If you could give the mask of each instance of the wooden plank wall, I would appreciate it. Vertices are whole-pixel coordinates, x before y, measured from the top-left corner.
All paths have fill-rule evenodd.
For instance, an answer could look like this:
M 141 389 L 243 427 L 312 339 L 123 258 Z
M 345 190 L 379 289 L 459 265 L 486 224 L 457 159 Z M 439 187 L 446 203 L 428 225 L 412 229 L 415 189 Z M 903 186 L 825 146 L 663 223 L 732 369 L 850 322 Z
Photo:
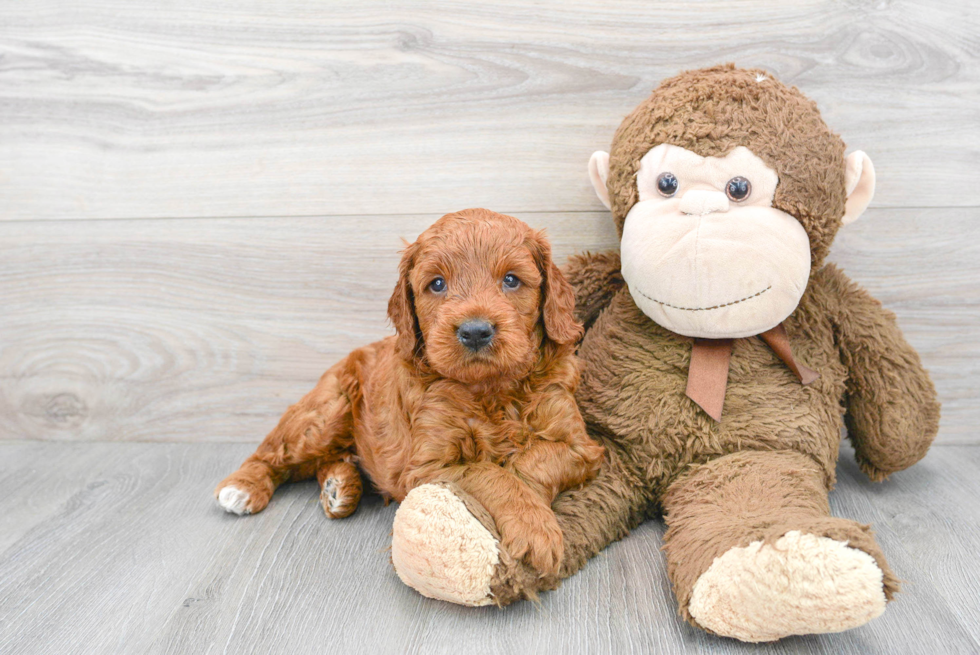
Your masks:
M 363 0 L 329 4 L 312 0 L 173 2 L 94 0 L 72 3 L 38 1 L 0 4 L 0 439 L 135 441 L 257 441 L 330 363 L 355 346 L 388 333 L 384 313 L 402 237 L 410 239 L 442 213 L 471 206 L 487 206 L 549 229 L 560 259 L 577 250 L 613 247 L 617 243 L 608 215 L 593 195 L 584 169 L 591 151 L 607 148 L 618 121 L 662 79 L 681 70 L 727 61 L 765 68 L 809 94 L 851 147 L 869 152 L 878 172 L 878 195 L 868 215 L 842 232 L 831 257 L 893 309 L 936 379 L 944 404 L 941 443 L 978 443 L 980 358 L 980 7 L 973 0 L 773 3 L 752 0 L 478 3 Z

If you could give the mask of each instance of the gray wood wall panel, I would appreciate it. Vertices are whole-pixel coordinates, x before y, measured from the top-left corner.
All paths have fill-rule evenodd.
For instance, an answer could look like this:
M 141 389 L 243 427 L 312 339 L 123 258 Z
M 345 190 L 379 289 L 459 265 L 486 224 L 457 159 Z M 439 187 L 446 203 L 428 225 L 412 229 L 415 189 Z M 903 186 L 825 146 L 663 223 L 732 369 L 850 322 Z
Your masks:
M 270 429 L 284 409 L 312 386 L 326 368 L 354 348 L 387 335 L 386 304 L 395 283 L 401 234 L 411 240 L 436 217 L 430 216 L 369 217 L 0 223 L 0 322 L 0 438 L 132 440 L 254 440 Z M 602 249 L 616 245 L 615 232 L 607 216 L 546 214 L 524 217 L 550 232 L 557 257 L 563 259 L 583 242 Z
M 0 545 L 0 653 L 311 653 L 324 651 L 378 653 L 746 653 L 966 653 L 980 650 L 976 553 L 980 547 L 980 506 L 961 500 L 980 496 L 980 447 L 947 446 L 934 449 L 921 464 L 879 485 L 868 482 L 853 463 L 853 453 L 845 449 L 831 503 L 834 514 L 874 524 L 882 547 L 905 587 L 881 617 L 863 627 L 840 634 L 787 639 L 775 644 L 752 645 L 716 638 L 690 627 L 678 617 L 661 551 L 662 522 L 650 521 L 602 553 L 556 591 L 544 594 L 540 606 L 525 602 L 505 609 L 460 607 L 424 598 L 397 580 L 386 553 L 395 505 L 384 507 L 377 496 L 368 496 L 350 519 L 330 521 L 321 512 L 315 483 L 286 484 L 263 513 L 249 517 L 230 516 L 216 507 L 210 494 L 214 484 L 251 451 L 243 444 L 145 444 L 0 442 L 0 495 L 13 505 L 33 498 L 36 514 L 0 515 L 5 542 Z M 21 461 L 44 463 L 34 478 L 23 479 Z
M 691 3 L 610 2 L 480 3 L 363 0 L 325 4 L 311 0 L 178 2 L 98 0 L 76 3 L 40 0 L 0 5 L 0 219 L 183 217 L 438 213 L 476 205 L 508 212 L 598 210 L 584 171 L 591 151 L 607 147 L 617 124 L 660 80 L 681 70 L 727 61 L 767 68 L 813 97 L 852 148 L 867 150 L 880 172 L 877 206 L 980 206 L 980 65 L 980 6 L 974 0 L 870 2 L 816 0 L 794 3 L 706 1 Z
M 354 348 L 389 334 L 384 310 L 395 281 L 400 235 L 411 240 L 434 219 L 431 215 L 406 216 L 224 219 L 0 222 L 0 391 L 0 439 L 191 441 L 257 441 L 275 424 L 281 412 L 310 388 L 326 368 Z M 893 310 L 936 380 L 944 405 L 941 441 L 976 444 L 980 414 L 975 397 L 980 371 L 980 299 L 975 292 L 980 273 L 980 216 L 977 209 L 876 209 L 841 232 L 831 258 Z M 518 215 L 551 235 L 559 262 L 575 251 L 615 247 L 616 235 L 607 212 Z

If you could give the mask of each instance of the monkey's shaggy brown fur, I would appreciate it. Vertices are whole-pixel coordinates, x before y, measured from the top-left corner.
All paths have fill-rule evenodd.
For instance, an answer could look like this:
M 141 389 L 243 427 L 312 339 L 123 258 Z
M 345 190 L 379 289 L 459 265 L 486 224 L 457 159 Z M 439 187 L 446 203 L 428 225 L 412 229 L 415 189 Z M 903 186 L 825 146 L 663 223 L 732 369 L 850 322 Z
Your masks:
M 648 517 L 663 513 L 668 526 L 664 547 L 681 614 L 696 625 L 688 607 L 693 585 L 719 555 L 759 540 L 770 544 L 791 530 L 833 539 L 870 554 L 883 573 L 884 594 L 889 600 L 899 587 L 867 525 L 829 516 L 827 493 L 834 483 L 841 429 L 845 422 L 862 470 L 877 481 L 922 459 L 938 430 L 939 406 L 929 376 L 896 325 L 894 316 L 832 265 L 822 262 L 841 223 L 845 205 L 844 144 L 823 122 L 813 102 L 761 72 L 724 66 L 682 74 L 665 82 L 623 122 L 612 143 L 608 189 L 618 230 L 638 198 L 635 176 L 641 157 L 658 143 L 675 144 L 703 156 L 723 156 L 739 145 L 747 146 L 780 175 L 773 206 L 797 217 L 809 235 L 813 265 L 808 285 L 798 307 L 784 323 L 798 360 L 821 374 L 817 381 L 804 387 L 758 336 L 734 340 L 723 421 L 715 422 L 685 395 L 693 339 L 667 331 L 640 311 L 624 284 L 617 252 L 572 258 L 565 271 L 576 292 L 578 319 L 588 328 L 579 351 L 584 376 L 576 396 L 591 435 L 602 442 L 608 454 L 597 477 L 585 487 L 561 494 L 552 505 L 564 535 L 565 551 L 560 574 L 543 576 L 503 552 L 490 589 L 499 606 L 553 587 L 583 566 L 587 560 Z

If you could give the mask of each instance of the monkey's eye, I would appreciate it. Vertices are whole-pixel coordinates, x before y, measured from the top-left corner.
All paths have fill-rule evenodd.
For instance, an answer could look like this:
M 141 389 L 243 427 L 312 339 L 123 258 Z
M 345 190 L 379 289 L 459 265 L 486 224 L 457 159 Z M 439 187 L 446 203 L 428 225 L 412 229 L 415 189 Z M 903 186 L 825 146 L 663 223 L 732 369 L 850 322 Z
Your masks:
M 657 179 L 657 189 L 660 194 L 665 197 L 670 197 L 674 195 L 678 188 L 678 180 L 671 172 L 664 172 L 659 175 Z
M 512 290 L 518 288 L 521 284 L 521 280 L 517 276 L 512 273 L 509 273 L 504 276 L 503 280 L 503 284 L 504 288 Z
M 447 286 L 446 281 L 441 277 L 437 277 L 428 284 L 428 289 L 434 293 L 441 293 L 446 290 Z
M 745 200 L 751 194 L 751 183 L 744 177 L 738 176 L 729 180 L 726 186 L 726 193 L 729 199 L 733 201 L 738 202 Z

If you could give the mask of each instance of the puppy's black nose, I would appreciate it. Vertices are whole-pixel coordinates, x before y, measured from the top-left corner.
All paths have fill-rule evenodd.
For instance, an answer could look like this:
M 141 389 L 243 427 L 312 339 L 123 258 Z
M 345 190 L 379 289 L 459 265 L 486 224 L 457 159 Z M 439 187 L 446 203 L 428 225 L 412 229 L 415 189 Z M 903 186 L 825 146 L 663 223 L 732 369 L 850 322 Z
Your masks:
M 478 351 L 489 345 L 493 339 L 495 332 L 494 326 L 488 321 L 480 319 L 471 319 L 459 326 L 456 332 L 458 340 L 468 349 L 474 352 Z

